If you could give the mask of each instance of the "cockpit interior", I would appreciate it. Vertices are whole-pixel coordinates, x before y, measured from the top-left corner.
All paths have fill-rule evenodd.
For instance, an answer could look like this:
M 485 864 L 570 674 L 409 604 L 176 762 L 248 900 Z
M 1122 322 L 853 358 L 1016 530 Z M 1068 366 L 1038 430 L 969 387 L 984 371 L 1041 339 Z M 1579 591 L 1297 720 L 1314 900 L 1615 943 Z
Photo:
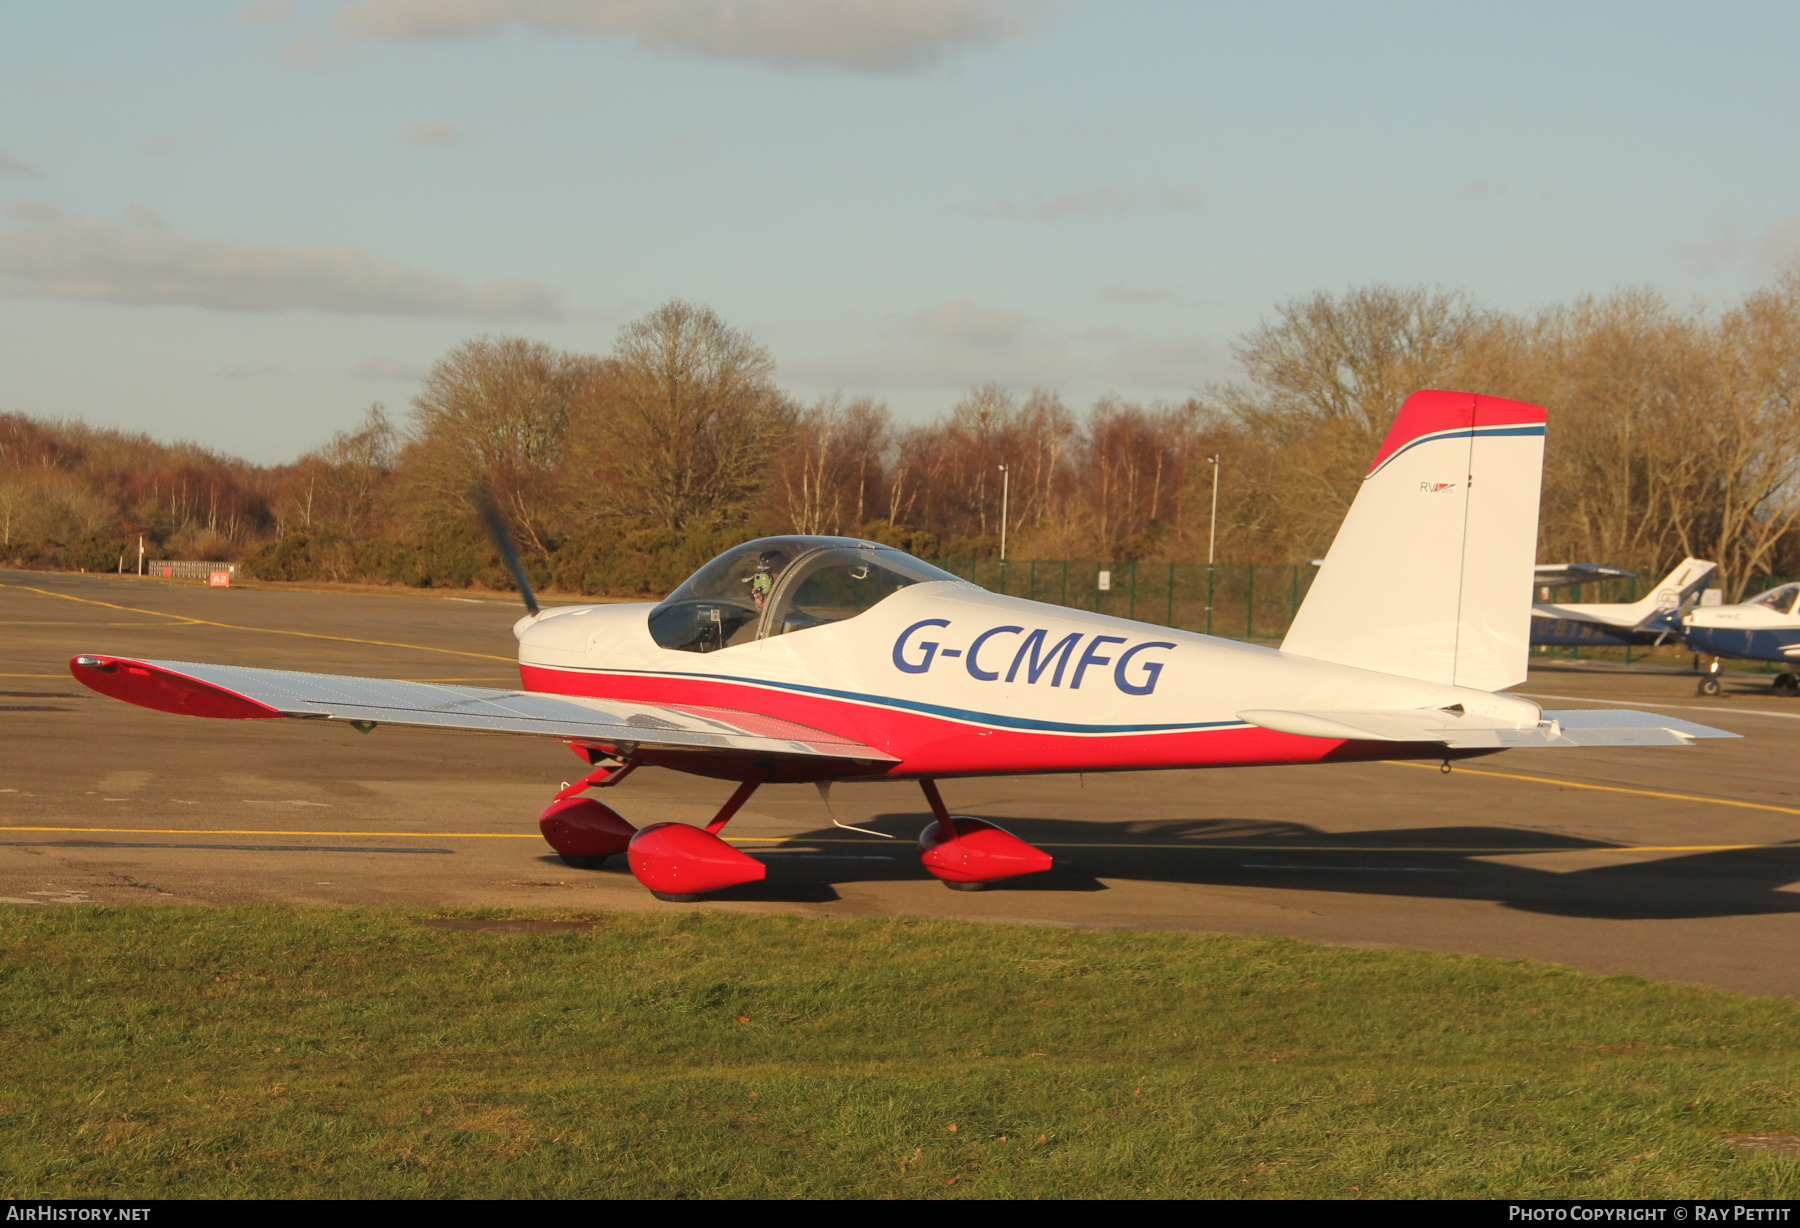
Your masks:
M 1751 598 L 1746 604 L 1758 604 L 1766 606 L 1781 614 L 1789 615 L 1794 613 L 1800 596 L 1800 584 L 1792 583 L 1782 585 Z
M 651 636 L 664 648 L 696 652 L 710 652 L 852 618 L 904 587 L 923 582 L 964 580 L 892 547 L 852 538 L 817 536 L 760 538 L 725 552 L 698 570 L 648 614 Z

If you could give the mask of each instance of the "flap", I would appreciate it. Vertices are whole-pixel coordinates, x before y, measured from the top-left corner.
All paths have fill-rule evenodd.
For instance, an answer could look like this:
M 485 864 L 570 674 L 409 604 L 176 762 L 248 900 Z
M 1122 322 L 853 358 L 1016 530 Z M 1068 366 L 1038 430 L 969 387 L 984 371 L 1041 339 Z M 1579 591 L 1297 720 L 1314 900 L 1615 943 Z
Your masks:
M 1399 742 L 1431 742 L 1458 749 L 1535 747 L 1685 745 L 1697 737 L 1736 737 L 1728 732 L 1657 714 L 1605 709 L 1544 712 L 1537 726 L 1525 726 L 1443 709 L 1332 711 L 1249 710 L 1236 713 L 1240 720 L 1279 732 L 1318 738 Z

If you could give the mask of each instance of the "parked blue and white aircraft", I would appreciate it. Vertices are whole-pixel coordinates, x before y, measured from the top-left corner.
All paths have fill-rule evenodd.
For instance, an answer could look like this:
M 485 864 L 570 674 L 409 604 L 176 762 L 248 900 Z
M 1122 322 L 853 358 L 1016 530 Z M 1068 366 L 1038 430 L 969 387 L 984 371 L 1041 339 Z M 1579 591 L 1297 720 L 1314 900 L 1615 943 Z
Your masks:
M 1687 557 L 1642 599 L 1631 603 L 1588 603 L 1556 604 L 1545 601 L 1533 605 L 1531 641 L 1534 645 L 1615 646 L 1649 646 L 1680 636 L 1682 616 L 1695 605 L 1717 569 L 1716 563 Z M 1632 575 L 1617 569 L 1578 565 L 1538 565 L 1535 580 L 1540 587 L 1559 586 Z
M 1800 583 L 1787 583 L 1737 604 L 1699 607 L 1688 612 L 1683 619 L 1683 639 L 1692 650 L 1714 656 L 1712 667 L 1699 686 L 1702 694 L 1720 694 L 1719 658 L 1767 661 L 1790 664 L 1800 662 Z M 1800 681 L 1792 671 L 1774 675 L 1773 688 L 1777 694 L 1800 697 Z
M 951 886 L 968 888 L 1051 868 L 1050 856 L 987 821 L 949 814 L 936 782 L 953 777 L 1408 759 L 1444 761 L 1516 748 L 1683 746 L 1727 733 L 1660 714 L 1599 709 L 1552 711 L 1504 690 L 1527 678 L 1530 606 L 1546 416 L 1537 406 L 1466 393 L 1423 391 L 1406 399 L 1282 645 L 1270 648 L 991 593 L 890 547 L 851 538 L 796 536 L 749 541 L 709 562 L 661 602 L 539 609 L 491 507 L 489 520 L 523 594 L 528 614 L 515 624 L 522 688 L 510 691 L 86 654 L 71 659 L 72 676 L 97 692 L 150 708 L 197 717 L 339 721 L 366 731 L 382 725 L 529 735 L 564 741 L 592 770 L 562 791 L 538 819 L 550 847 L 578 866 L 623 852 L 638 880 L 662 898 L 687 898 L 764 878 L 765 865 L 718 834 L 763 782 L 918 781 L 934 819 L 919 836 L 923 867 Z M 661 822 L 639 829 L 583 791 L 616 784 L 642 765 L 734 782 L 737 787 L 707 827 Z M 1409 574 L 1405 603 L 1390 600 L 1396 567 Z

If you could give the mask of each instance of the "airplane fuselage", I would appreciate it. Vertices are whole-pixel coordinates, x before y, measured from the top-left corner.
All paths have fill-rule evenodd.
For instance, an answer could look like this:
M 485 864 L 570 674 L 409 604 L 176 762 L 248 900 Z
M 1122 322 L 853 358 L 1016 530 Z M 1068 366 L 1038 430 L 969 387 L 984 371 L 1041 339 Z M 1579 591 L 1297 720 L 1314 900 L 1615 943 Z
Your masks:
M 1685 643 L 1695 651 L 1728 658 L 1793 663 L 1800 654 L 1800 617 L 1752 602 L 1727 606 L 1701 607 L 1690 614 L 1682 630 Z
M 1252 708 L 1431 708 L 1456 706 L 1532 726 L 1538 707 L 1513 697 L 1319 662 L 1260 646 L 994 594 L 961 583 L 935 582 L 908 586 L 854 618 L 701 653 L 661 648 L 650 635 L 647 603 L 556 609 L 519 623 L 521 679 L 526 690 L 765 715 L 863 741 L 899 759 L 882 774 L 901 777 L 1230 766 L 1376 758 L 1445 757 L 1443 746 L 1339 741 L 1284 734 L 1250 724 L 1236 714 Z

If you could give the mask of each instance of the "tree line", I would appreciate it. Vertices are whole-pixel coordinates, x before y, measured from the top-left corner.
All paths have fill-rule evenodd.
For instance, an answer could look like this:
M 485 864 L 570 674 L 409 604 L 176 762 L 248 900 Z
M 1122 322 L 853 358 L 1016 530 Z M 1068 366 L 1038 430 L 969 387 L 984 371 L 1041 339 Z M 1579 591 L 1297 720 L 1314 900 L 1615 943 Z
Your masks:
M 840 393 L 803 403 L 781 390 L 769 350 L 704 307 L 673 300 L 624 327 L 608 355 L 567 352 L 522 337 L 476 337 L 443 356 L 425 376 L 403 419 L 373 405 L 360 423 L 287 465 L 257 466 L 198 447 L 16 414 L 0 415 L 0 560 L 107 571 L 134 560 L 140 533 L 158 556 L 239 560 L 256 577 L 503 588 L 509 583 L 474 518 L 473 491 L 489 491 L 511 525 L 529 569 L 548 589 L 624 596 L 661 594 L 706 558 L 745 537 L 786 532 L 851 534 L 892 543 L 926 557 L 994 558 L 1005 530 L 1009 558 L 1203 563 L 1211 535 L 1221 562 L 1293 563 L 1324 554 L 1375 449 L 1407 394 L 1421 387 L 1461 387 L 1550 407 L 1539 558 L 1612 563 L 1651 573 L 1688 553 L 1717 560 L 1734 585 L 1800 568 L 1800 270 L 1724 309 L 1678 308 L 1650 291 L 1628 290 L 1523 313 L 1496 312 L 1450 290 L 1374 285 L 1287 301 L 1233 344 L 1243 379 L 1151 405 L 1106 396 L 1078 411 L 1053 390 L 974 386 L 935 422 L 903 424 L 877 399 Z

